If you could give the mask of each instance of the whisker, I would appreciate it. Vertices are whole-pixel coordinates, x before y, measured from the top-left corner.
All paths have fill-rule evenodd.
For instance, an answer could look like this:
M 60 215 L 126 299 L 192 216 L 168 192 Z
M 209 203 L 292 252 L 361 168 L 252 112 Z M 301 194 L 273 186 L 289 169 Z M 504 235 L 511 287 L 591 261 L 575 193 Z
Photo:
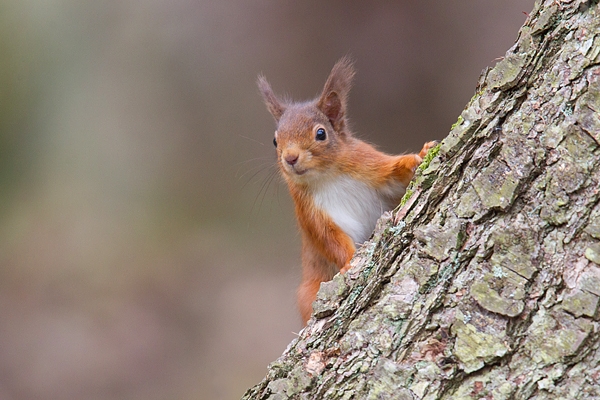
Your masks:
M 236 180 L 242 180 L 241 190 L 247 189 L 250 184 L 259 184 L 251 208 L 250 215 L 256 217 L 260 214 L 266 199 L 271 198 L 269 209 L 270 211 L 275 204 L 281 207 L 280 188 L 281 184 L 284 180 L 280 173 L 278 162 L 271 157 L 257 157 L 252 159 L 243 161 L 236 164 L 238 168 L 235 174 Z M 274 190 L 272 184 L 274 180 L 278 180 Z M 248 164 L 259 162 L 257 165 L 248 165 Z M 272 197 L 275 195 L 276 199 Z
M 252 167 L 248 168 L 245 168 L 247 164 L 248 164 L 259 161 L 258 168 L 267 164 L 271 164 L 273 161 L 271 157 L 258 157 L 253 159 L 240 162 L 233 166 L 238 168 L 237 169 L 235 173 L 235 177 L 239 179 L 240 178 L 248 171 L 254 170 L 257 166 Z M 243 168 L 245 170 L 244 171 L 240 177 L 240 172 Z
M 233 164 L 233 166 L 238 166 L 259 160 L 267 160 L 271 161 L 273 158 L 269 156 L 264 156 L 262 157 L 258 157 L 246 160 Z
M 276 176 L 278 176 L 278 171 L 272 170 L 271 172 L 263 182 L 255 199 L 252 209 L 254 210 L 258 200 L 259 206 L 257 210 L 257 214 L 261 208 L 269 188 L 271 183 Z
M 255 177 L 265 171 L 271 170 L 270 169 L 274 166 L 270 165 L 263 165 L 251 175 L 242 186 L 242 189 L 246 187 L 249 183 L 253 181 Z M 274 173 L 270 172 L 267 176 L 267 177 Z
M 265 162 L 261 164 L 248 169 L 245 171 L 240 175 L 239 176 L 240 168 L 236 173 L 236 177 L 239 181 L 240 180 L 245 176 L 252 172 L 257 171 L 250 177 L 250 181 L 257 173 L 259 173 L 265 169 L 271 167 L 272 165 L 271 163 L 267 163 Z
M 253 138 L 249 137 L 239 134 L 237 135 L 243 138 L 251 141 L 261 145 L 264 146 L 264 143 L 261 142 Z

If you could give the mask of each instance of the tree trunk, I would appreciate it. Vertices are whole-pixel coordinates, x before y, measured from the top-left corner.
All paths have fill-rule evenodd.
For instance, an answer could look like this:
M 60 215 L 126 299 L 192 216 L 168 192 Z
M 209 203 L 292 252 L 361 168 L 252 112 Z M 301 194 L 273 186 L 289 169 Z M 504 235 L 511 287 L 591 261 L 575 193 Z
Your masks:
M 381 219 L 372 239 L 358 250 L 350 271 L 321 286 L 312 321 L 270 367 L 264 380 L 246 393 L 243 399 L 600 399 L 600 202 L 600 8 L 597 0 L 538 0 L 515 44 L 497 65 L 483 74 L 476 93 L 429 164 L 422 165 L 399 210 Z

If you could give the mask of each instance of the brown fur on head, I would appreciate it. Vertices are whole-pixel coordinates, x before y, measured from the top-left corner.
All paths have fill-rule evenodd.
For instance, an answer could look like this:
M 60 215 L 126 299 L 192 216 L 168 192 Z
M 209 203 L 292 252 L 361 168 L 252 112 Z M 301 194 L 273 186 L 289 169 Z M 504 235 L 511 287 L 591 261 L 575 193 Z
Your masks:
M 344 57 L 335 64 L 326 82 L 320 97 L 312 101 L 300 103 L 287 103 L 280 100 L 274 93 L 270 85 L 262 75 L 258 79 L 258 86 L 268 109 L 275 119 L 277 123 L 274 142 L 277 148 L 279 165 L 286 178 L 296 181 L 301 181 L 317 172 L 323 172 L 334 167 L 337 152 L 340 148 L 337 142 L 344 141 L 351 135 L 347 128 L 348 124 L 346 115 L 348 97 L 355 72 L 351 61 L 348 57 Z

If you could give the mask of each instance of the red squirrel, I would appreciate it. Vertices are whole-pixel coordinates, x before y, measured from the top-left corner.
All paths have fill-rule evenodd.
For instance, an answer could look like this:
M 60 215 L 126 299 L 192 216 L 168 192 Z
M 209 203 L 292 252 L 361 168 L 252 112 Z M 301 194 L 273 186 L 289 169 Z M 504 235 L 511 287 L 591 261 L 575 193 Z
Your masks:
M 389 155 L 377 150 L 371 145 L 356 138 L 348 128 L 347 111 L 348 95 L 355 72 L 352 62 L 346 57 L 335 63 L 319 98 L 306 102 L 287 102 L 278 98 L 265 78 L 259 75 L 258 85 L 267 107 L 277 124 L 273 142 L 276 148 L 279 168 L 287 184 L 295 206 L 295 212 L 301 233 L 302 243 L 302 280 L 298 290 L 298 304 L 303 324 L 307 323 L 312 312 L 312 304 L 322 282 L 331 280 L 337 272 L 346 272 L 357 245 L 368 239 L 381 215 L 397 206 L 422 159 L 435 142 L 426 142 L 419 154 Z

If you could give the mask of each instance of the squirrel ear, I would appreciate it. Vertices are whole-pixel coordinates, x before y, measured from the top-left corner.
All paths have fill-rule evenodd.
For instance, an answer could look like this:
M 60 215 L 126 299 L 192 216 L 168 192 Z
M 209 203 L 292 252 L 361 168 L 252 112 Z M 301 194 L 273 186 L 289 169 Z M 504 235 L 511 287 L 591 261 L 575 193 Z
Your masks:
M 279 100 L 275 95 L 270 85 L 264 76 L 260 75 L 258 78 L 257 83 L 260 91 L 263 97 L 263 99 L 269 111 L 278 123 L 286 108 Z
M 317 102 L 317 106 L 327 117 L 337 131 L 343 130 L 347 104 L 347 99 L 355 72 L 352 61 L 349 57 L 342 57 L 334 66 L 326 82 L 322 93 Z

